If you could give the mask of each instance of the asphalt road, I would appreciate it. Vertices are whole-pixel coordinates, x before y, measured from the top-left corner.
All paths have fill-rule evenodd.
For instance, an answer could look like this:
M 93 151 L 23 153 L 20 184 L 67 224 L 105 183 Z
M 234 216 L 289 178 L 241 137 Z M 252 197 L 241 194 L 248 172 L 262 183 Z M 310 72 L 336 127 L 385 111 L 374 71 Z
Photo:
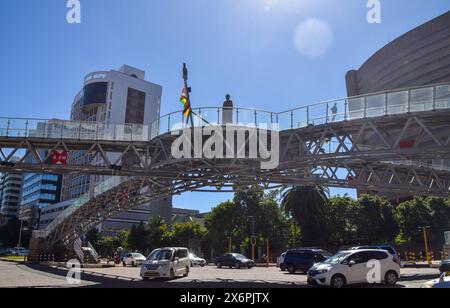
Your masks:
M 142 281 L 139 277 L 139 268 L 125 268 L 121 267 L 101 269 L 83 269 L 81 276 L 81 283 L 72 285 L 67 283 L 66 278 L 68 271 L 63 269 L 52 268 L 42 265 L 29 265 L 0 261 L 0 272 L 5 279 L 0 279 L 0 287 L 58 288 L 76 287 L 85 288 L 157 288 L 161 287 L 168 288 L 294 288 L 309 288 L 306 281 L 306 276 L 301 274 L 291 275 L 274 267 L 264 268 L 243 269 L 239 270 L 225 268 L 221 269 L 211 266 L 203 268 L 193 268 L 188 278 L 177 279 L 172 281 L 158 280 L 147 282 Z M 419 288 L 427 281 L 435 279 L 439 276 L 438 269 L 402 269 L 402 276 L 396 288 Z M 372 287 L 385 287 L 383 286 L 368 286 Z

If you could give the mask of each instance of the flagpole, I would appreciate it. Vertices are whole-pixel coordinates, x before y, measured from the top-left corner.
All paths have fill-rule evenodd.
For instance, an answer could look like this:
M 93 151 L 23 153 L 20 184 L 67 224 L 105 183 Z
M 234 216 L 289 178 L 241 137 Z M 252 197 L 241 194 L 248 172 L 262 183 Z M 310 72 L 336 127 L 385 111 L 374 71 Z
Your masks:
M 186 90 L 186 97 L 188 101 L 189 105 L 190 103 L 191 112 L 188 117 L 187 121 L 189 121 L 190 119 L 192 129 L 194 126 L 194 124 L 192 114 L 192 107 L 190 99 L 190 89 L 188 86 L 188 71 L 186 63 L 183 63 L 183 74 L 184 86 Z

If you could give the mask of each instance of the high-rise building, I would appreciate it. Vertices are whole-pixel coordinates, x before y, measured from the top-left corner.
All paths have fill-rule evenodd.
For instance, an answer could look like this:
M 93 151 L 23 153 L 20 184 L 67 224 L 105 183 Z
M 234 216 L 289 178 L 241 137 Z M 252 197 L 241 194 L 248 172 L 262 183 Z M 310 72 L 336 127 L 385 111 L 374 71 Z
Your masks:
M 76 95 L 71 108 L 71 120 L 97 122 L 107 124 L 141 124 L 149 127 L 159 118 L 162 92 L 161 86 L 145 80 L 145 72 L 124 64 L 118 71 L 114 70 L 90 73 L 85 77 L 82 90 Z M 151 203 L 153 204 L 139 206 L 134 209 L 116 216 L 102 223 L 99 228 L 104 230 L 126 228 L 141 221 L 146 222 L 152 215 L 160 215 L 170 222 L 172 203 L 171 197 Z M 69 201 L 87 193 L 93 193 L 95 185 L 106 180 L 108 176 L 90 176 L 79 174 L 72 174 L 63 176 L 62 201 Z M 100 163 L 102 159 L 98 157 L 87 156 L 82 152 L 70 152 L 68 161 L 75 164 Z M 119 157 L 117 154 L 107 153 L 109 161 L 114 161 Z
M 61 188 L 62 178 L 60 175 L 48 174 L 40 174 L 26 173 L 23 178 L 23 185 L 20 210 L 19 215 L 19 220 L 27 221 L 29 226 L 38 227 L 39 216 L 39 212 L 42 208 L 59 202 L 61 195 Z M 25 159 L 25 163 L 33 163 L 35 159 L 32 155 L 28 155 Z M 47 157 L 49 151 L 40 151 L 39 154 L 42 157 Z
M 20 204 L 21 204 L 21 197 L 23 176 L 21 174 L 11 173 L 2 173 L 0 176 L 0 213 L 2 217 L 3 223 L 5 223 L 9 220 L 18 217 Z

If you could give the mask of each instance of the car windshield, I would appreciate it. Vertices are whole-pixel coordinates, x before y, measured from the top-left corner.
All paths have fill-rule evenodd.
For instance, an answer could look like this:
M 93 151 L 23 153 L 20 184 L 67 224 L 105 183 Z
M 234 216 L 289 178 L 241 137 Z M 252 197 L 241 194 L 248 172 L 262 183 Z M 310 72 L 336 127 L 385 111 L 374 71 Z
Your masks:
M 332 264 L 337 264 L 343 261 L 346 257 L 350 255 L 350 253 L 346 253 L 342 252 L 340 253 L 338 253 L 333 256 L 332 256 L 323 262 L 323 263 Z
M 134 253 L 131 255 L 135 258 L 144 258 L 145 260 L 145 258 L 142 254 L 138 253 Z
M 330 252 L 323 250 L 319 251 L 319 252 L 323 257 L 328 258 L 332 257 L 333 256 Z
M 234 254 L 234 257 L 237 259 L 246 259 L 246 257 L 241 254 Z
M 148 256 L 147 260 L 152 261 L 171 260 L 173 252 L 172 250 L 155 250 Z

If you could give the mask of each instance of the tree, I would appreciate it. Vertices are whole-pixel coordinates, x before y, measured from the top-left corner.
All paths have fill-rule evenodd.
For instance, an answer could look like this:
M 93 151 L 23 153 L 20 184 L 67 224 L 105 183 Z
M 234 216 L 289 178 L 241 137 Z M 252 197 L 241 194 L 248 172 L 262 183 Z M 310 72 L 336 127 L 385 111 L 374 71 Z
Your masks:
M 276 199 L 277 191 L 269 191 L 266 193 L 260 190 L 256 190 L 249 188 L 248 190 L 237 192 L 232 201 L 223 202 L 213 209 L 209 215 L 205 218 L 205 225 L 207 232 L 205 236 L 205 247 L 214 249 L 217 254 L 228 250 L 229 238 L 237 249 L 247 247 L 249 253 L 251 247 L 250 238 L 254 223 L 254 234 L 257 240 L 257 245 L 263 245 L 267 239 L 270 241 L 272 249 L 285 248 L 289 240 L 291 234 L 288 220 L 279 206 Z
M 175 245 L 179 246 L 188 247 L 190 246 L 190 240 L 202 240 L 206 232 L 205 228 L 200 222 L 196 221 L 190 221 L 183 223 L 178 223 L 173 226 L 173 230 L 171 233 L 171 237 Z
M 130 231 L 125 230 L 121 230 L 114 235 L 116 236 L 104 235 L 106 236 L 101 236 L 97 242 L 97 245 L 99 254 L 105 257 L 112 257 L 116 251 L 120 248 L 127 250 L 128 249 L 127 244 L 127 239 Z
M 430 226 L 431 232 L 437 236 L 442 242 L 442 234 L 446 231 L 450 230 L 450 200 L 445 200 L 441 198 L 430 197 L 426 198 L 416 197 L 414 199 L 402 203 L 394 210 L 394 215 L 399 226 L 400 232 L 396 240 L 401 243 L 406 242 L 416 242 L 422 240 L 422 235 L 418 230 L 419 227 L 424 226 Z
M 418 231 L 419 226 L 430 226 L 432 218 L 431 212 L 431 208 L 427 205 L 423 198 L 417 197 L 412 198 L 414 199 L 401 203 L 394 211 L 394 215 L 396 220 L 399 227 L 400 232 L 397 238 L 397 242 L 401 243 L 406 242 L 416 242 L 421 236 Z
M 445 200 L 441 198 L 430 197 L 425 199 L 425 202 L 431 210 L 431 216 L 432 216 L 430 224 L 431 232 L 438 236 L 441 241 L 443 239 L 443 235 L 446 231 L 450 231 L 450 199 Z
M 228 250 L 228 243 L 230 236 L 233 243 L 239 242 L 240 243 L 247 233 L 245 227 L 247 219 L 245 216 L 246 214 L 241 204 L 237 204 L 232 201 L 227 201 L 222 203 L 221 203 L 216 207 L 212 209 L 211 213 L 206 216 L 204 225 L 207 230 L 205 237 L 208 246 L 218 253 L 224 252 Z
M 350 243 L 352 239 L 354 239 L 356 235 L 356 227 L 354 223 L 351 219 L 351 210 L 355 207 L 354 203 L 357 202 L 347 195 L 342 197 L 336 197 L 330 198 L 326 205 L 325 211 L 325 215 L 327 234 L 327 244 L 338 246 Z
M 0 227 L 0 246 L 2 245 L 5 247 L 13 247 L 17 246 L 19 238 L 21 223 L 17 218 L 13 218 L 8 221 L 6 225 Z M 31 230 L 25 230 L 25 223 L 22 230 L 21 245 L 23 247 L 28 247 L 31 236 Z
M 148 232 L 145 227 L 144 223 L 141 221 L 137 226 L 133 225 L 128 235 L 127 240 L 127 245 L 130 249 L 134 251 L 145 252 L 148 250 Z
M 325 208 L 328 198 L 329 193 L 327 189 L 323 187 L 312 187 L 292 186 L 283 191 L 281 204 L 285 212 L 296 220 L 301 228 L 303 245 L 310 246 L 323 244 L 326 240 L 325 221 L 324 216 Z
M 350 218 L 356 227 L 357 239 L 366 244 L 375 244 L 379 243 L 390 242 L 394 240 L 398 230 L 397 224 L 393 212 L 394 209 L 391 203 L 384 197 L 369 195 L 362 195 L 357 202 L 352 203 Z
M 149 251 L 162 247 L 166 246 L 170 244 L 169 232 L 169 227 L 161 216 L 157 216 L 150 219 L 148 226 L 148 232 L 147 236 L 148 244 Z
M 99 232 L 97 228 L 94 228 L 87 232 L 85 236 L 85 240 L 89 242 L 97 249 L 97 243 L 99 240 L 100 236 Z

